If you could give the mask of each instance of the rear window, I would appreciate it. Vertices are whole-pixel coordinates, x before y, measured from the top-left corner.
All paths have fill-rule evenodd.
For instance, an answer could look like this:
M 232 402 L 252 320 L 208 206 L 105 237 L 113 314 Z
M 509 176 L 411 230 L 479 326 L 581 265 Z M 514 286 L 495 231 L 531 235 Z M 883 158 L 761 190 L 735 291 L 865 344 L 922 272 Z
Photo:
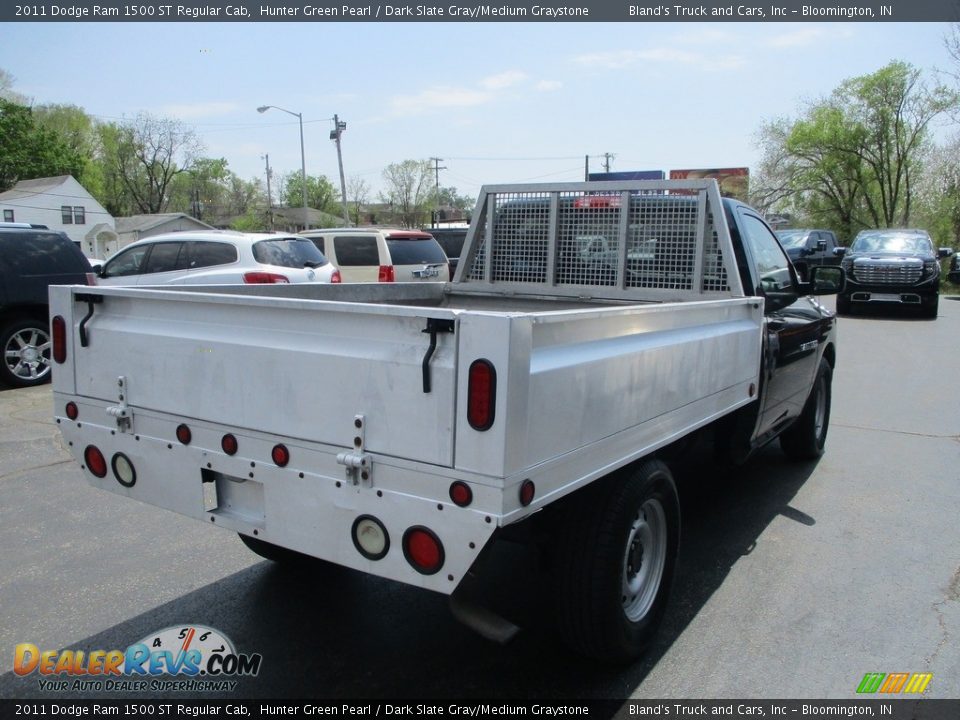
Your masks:
M 448 263 L 447 257 L 435 239 L 429 238 L 392 239 L 388 238 L 387 245 L 394 265 L 406 265 Z
M 253 254 L 256 261 L 263 264 L 292 268 L 319 267 L 328 263 L 326 258 L 308 238 L 282 238 L 259 241 L 253 245 Z
M 54 233 L 27 230 L 7 233 L 0 240 L 0 250 L 6 263 L 16 275 L 28 276 L 33 275 L 56 275 L 83 274 L 89 271 L 89 266 L 84 260 L 81 253 L 67 237 Z
M 363 236 L 338 236 L 333 238 L 336 259 L 339 266 L 379 266 L 380 262 L 376 236 Z

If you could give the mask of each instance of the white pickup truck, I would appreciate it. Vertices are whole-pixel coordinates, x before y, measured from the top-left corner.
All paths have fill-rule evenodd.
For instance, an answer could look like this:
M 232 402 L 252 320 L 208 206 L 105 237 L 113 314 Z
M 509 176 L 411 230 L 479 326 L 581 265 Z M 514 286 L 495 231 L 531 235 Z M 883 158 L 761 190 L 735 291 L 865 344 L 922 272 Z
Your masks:
M 749 207 L 720 197 L 715 180 L 486 186 L 479 199 L 456 277 L 451 283 L 181 287 L 53 287 L 51 301 L 56 421 L 92 485 L 238 533 L 255 552 L 279 561 L 308 556 L 450 595 L 457 616 L 489 635 L 508 634 L 509 624 L 460 598 L 457 591 L 492 538 L 527 522 L 551 529 L 560 631 L 573 647 L 592 657 L 631 660 L 647 646 L 665 608 L 680 539 L 680 508 L 665 450 L 704 429 L 720 454 L 737 462 L 777 436 L 788 455 L 804 460 L 821 454 L 826 436 L 836 351 L 834 318 L 812 296 L 838 292 L 844 281 L 840 268 L 815 268 L 802 284 L 767 224 Z

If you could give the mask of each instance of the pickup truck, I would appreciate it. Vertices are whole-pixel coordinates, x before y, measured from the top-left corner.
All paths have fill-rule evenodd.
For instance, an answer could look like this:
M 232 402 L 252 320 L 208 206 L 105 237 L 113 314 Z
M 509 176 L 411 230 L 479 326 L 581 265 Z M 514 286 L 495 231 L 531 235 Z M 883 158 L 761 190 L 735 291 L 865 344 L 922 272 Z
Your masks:
M 775 437 L 789 457 L 809 461 L 824 452 L 836 355 L 835 318 L 813 297 L 842 289 L 843 270 L 815 267 L 803 283 L 763 218 L 744 204 L 721 198 L 714 179 L 485 186 L 479 198 L 456 277 L 449 283 L 145 287 L 54 287 L 51 296 L 56 421 L 91 485 L 235 532 L 254 552 L 281 562 L 311 557 L 332 563 L 449 595 L 455 616 L 489 637 L 507 639 L 516 628 L 464 594 L 472 569 L 497 536 L 538 538 L 551 558 L 560 633 L 575 650 L 609 661 L 631 661 L 649 644 L 666 606 L 680 540 L 680 506 L 668 459 L 691 437 L 709 437 L 721 457 L 738 463 Z M 580 252 L 602 236 L 606 266 Z

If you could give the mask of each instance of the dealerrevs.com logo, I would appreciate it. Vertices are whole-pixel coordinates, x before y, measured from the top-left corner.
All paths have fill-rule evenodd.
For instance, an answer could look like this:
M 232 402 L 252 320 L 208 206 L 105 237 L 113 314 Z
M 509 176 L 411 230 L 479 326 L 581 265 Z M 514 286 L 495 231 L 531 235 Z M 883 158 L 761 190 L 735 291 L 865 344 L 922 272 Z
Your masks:
M 171 626 L 150 635 L 122 650 L 40 650 L 34 643 L 17 644 L 14 654 L 14 673 L 23 677 L 38 674 L 39 689 L 46 691 L 147 691 L 233 691 L 237 684 L 236 677 L 256 676 L 259 672 L 263 657 L 258 653 L 250 654 L 238 653 L 230 639 L 216 629 L 199 625 Z
M 859 694 L 883 693 L 888 694 L 921 694 L 925 692 L 933 677 L 933 673 L 904 673 L 866 673 L 855 692 Z

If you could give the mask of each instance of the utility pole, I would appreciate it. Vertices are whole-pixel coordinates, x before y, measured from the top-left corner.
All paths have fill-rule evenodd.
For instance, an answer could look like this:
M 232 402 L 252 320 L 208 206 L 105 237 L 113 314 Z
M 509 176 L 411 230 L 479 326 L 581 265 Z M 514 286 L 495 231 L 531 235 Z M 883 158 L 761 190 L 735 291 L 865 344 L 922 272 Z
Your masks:
M 604 162 L 605 172 L 608 173 L 610 172 L 610 165 L 611 159 L 615 158 L 615 154 L 608 153 L 604 153 Z
M 585 182 L 589 181 L 589 176 L 590 172 L 589 167 L 589 161 L 590 157 L 587 153 L 585 156 L 584 179 Z
M 273 230 L 272 203 L 271 181 L 272 171 L 269 164 L 269 155 L 265 153 L 264 157 L 266 165 L 266 181 L 268 205 L 267 212 L 268 226 L 271 231 Z
M 439 210 L 439 171 L 447 169 L 445 166 L 440 166 L 439 163 L 444 159 L 435 157 L 431 157 L 430 160 L 434 162 L 435 178 L 435 207 L 432 213 L 432 220 L 431 227 L 436 227 Z
M 346 127 L 346 122 L 340 122 L 337 113 L 333 118 L 335 128 L 330 134 L 330 139 L 336 142 L 342 201 L 343 218 L 346 227 L 350 227 L 349 213 L 347 199 L 344 173 L 341 146 L 341 136 Z

